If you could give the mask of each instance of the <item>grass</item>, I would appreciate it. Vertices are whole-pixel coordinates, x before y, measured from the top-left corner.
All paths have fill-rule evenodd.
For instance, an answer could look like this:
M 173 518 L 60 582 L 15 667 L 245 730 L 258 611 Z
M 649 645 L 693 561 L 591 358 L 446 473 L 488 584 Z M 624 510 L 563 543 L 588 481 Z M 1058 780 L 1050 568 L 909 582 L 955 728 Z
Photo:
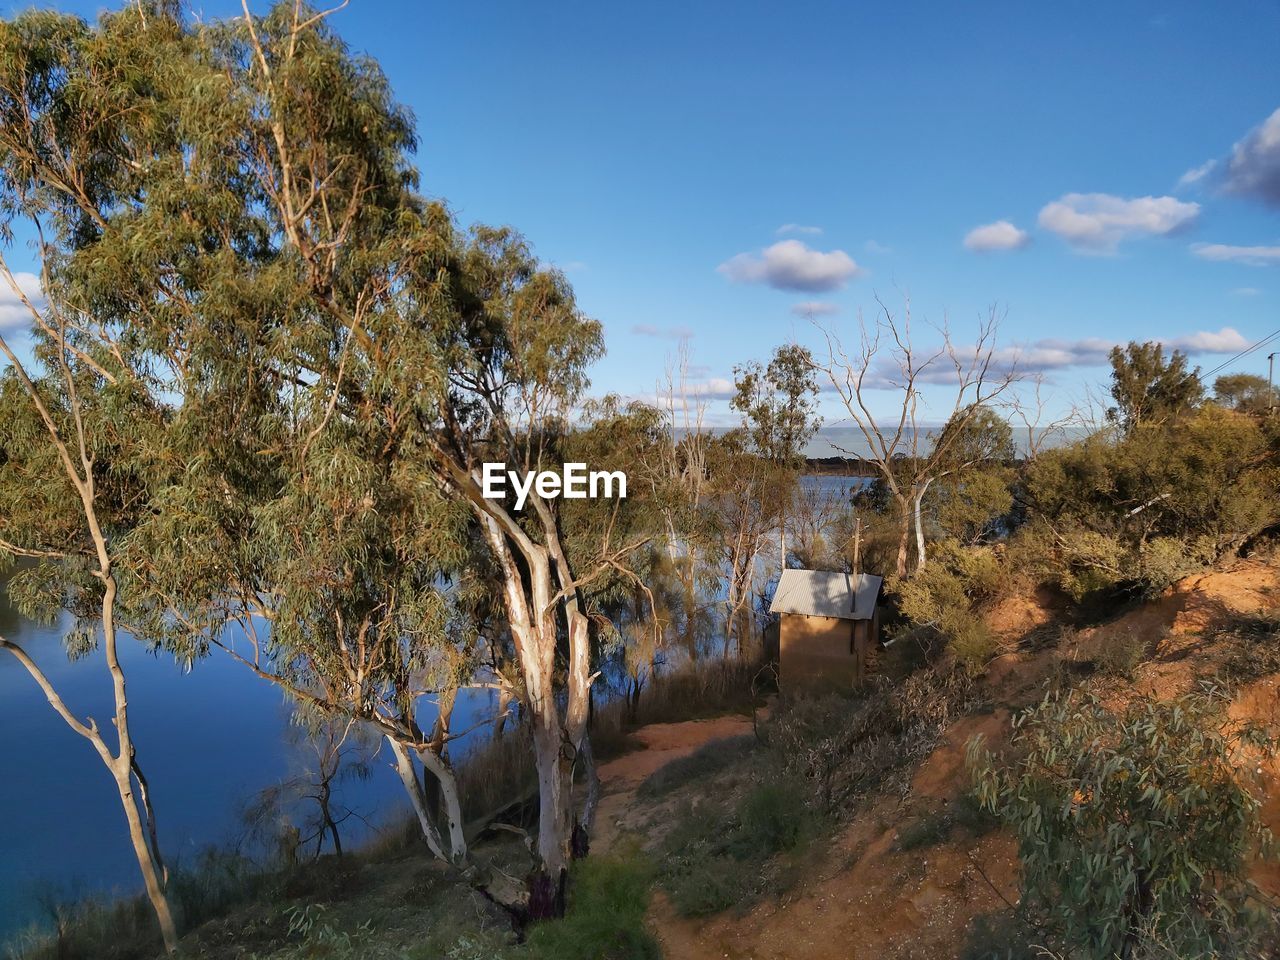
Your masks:
M 1229 641 L 1230 649 L 1221 667 L 1222 676 L 1231 684 L 1241 684 L 1248 683 L 1280 670 L 1280 612 L 1268 611 L 1251 616 L 1245 615 L 1236 617 L 1218 631 L 1217 639 Z
M 972 793 L 966 792 L 946 809 L 927 814 L 909 823 L 899 830 L 897 841 L 897 849 L 904 852 L 936 845 L 948 839 L 957 828 L 965 830 L 972 836 L 981 836 L 998 827 L 998 820 L 984 809 Z
M 561 920 L 538 924 L 529 931 L 523 954 L 539 960 L 662 960 L 661 950 L 645 927 L 644 920 L 649 901 L 653 875 L 651 865 L 636 853 L 619 856 L 588 858 L 576 866 L 572 874 L 566 916 Z
M 658 799 L 691 782 L 709 777 L 742 761 L 754 754 L 760 744 L 753 733 L 740 736 L 721 738 L 709 741 L 688 756 L 678 758 L 666 764 L 643 781 L 637 791 L 638 798 L 645 800 Z
M 778 892 L 789 886 L 787 865 L 778 854 L 799 854 L 819 830 L 802 787 L 783 781 L 767 781 L 756 785 L 734 805 L 707 799 L 695 807 L 687 804 L 678 811 L 676 826 L 661 843 L 660 881 L 678 912 L 685 916 L 709 915 L 734 906 L 745 908 L 769 892 Z

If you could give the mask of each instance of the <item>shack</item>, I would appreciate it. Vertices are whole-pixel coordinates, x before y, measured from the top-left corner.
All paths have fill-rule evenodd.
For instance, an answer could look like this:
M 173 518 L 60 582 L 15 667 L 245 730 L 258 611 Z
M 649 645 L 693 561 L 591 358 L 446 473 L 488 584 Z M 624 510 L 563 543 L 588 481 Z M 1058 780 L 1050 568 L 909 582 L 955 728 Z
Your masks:
M 863 683 L 867 677 L 869 655 L 880 638 L 880 596 L 883 578 L 875 575 L 793 569 L 783 570 L 770 610 L 779 616 L 778 658 L 780 687 L 786 692 L 850 689 Z

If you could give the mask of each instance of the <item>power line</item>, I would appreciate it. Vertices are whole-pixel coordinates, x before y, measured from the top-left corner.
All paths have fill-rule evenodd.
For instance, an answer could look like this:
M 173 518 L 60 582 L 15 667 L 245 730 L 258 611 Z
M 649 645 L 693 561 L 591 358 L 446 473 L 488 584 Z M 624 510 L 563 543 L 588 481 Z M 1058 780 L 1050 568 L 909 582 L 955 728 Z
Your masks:
M 1205 373 L 1194 375 L 1203 384 L 1206 378 L 1222 370 L 1229 365 L 1266 345 L 1280 336 L 1280 328 L 1249 347 Z

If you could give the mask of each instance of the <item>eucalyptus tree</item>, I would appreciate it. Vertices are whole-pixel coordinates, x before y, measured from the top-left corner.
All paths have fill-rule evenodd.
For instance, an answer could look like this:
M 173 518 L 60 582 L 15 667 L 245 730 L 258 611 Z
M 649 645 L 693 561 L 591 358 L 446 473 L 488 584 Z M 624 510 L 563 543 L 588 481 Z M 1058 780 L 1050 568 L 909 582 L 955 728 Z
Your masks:
M 60 14 L 28 14 L 3 27 L 1 171 L 5 216 L 29 221 L 39 240 L 50 307 L 33 311 L 43 363 L 57 376 L 29 382 L 15 357 L 12 374 L 44 421 L 52 442 L 73 444 L 62 460 L 93 537 L 104 530 L 97 580 L 108 585 L 99 621 L 113 663 L 118 605 L 137 635 L 193 660 L 217 645 L 305 702 L 367 720 L 391 741 L 401 775 L 422 798 L 412 754 L 445 786 L 446 825 L 424 813 L 423 828 L 433 852 L 456 861 L 466 853 L 444 735 L 418 730 L 415 707 L 425 693 L 454 691 L 470 650 L 464 578 L 441 586 L 466 555 L 471 532 L 417 455 L 423 439 L 415 432 L 423 387 L 439 381 L 436 339 L 427 324 L 405 322 L 407 272 L 434 276 L 455 250 L 448 213 L 413 197 L 412 121 L 393 101 L 377 66 L 350 56 L 320 15 L 283 3 L 267 15 L 194 26 L 144 4 L 103 18 L 96 28 Z M 38 555 L 37 571 L 18 582 L 40 582 L 46 595 L 70 597 L 82 622 L 89 591 L 79 552 L 46 541 L 71 535 L 62 509 L 40 485 L 22 491 L 23 507 L 6 510 L 7 529 L 23 524 L 14 546 Z M 158 854 L 138 850 L 168 940 L 172 939 Z M 138 490 L 122 490 L 111 525 L 88 516 L 105 494 L 136 474 Z M 117 724 L 122 739 L 113 772 L 131 760 L 121 679 Z M 9 444 L 9 475 L 28 480 L 33 468 L 20 466 L 26 435 Z M 100 415 L 76 414 L 91 402 Z
M 177 370 L 190 361 L 151 324 L 155 316 L 127 317 L 118 297 L 134 262 L 152 257 L 159 206 L 173 198 L 152 195 L 144 169 L 171 183 L 182 148 L 184 118 L 154 92 L 157 84 L 190 83 L 191 104 L 207 129 L 232 136 L 226 99 L 186 57 L 184 33 L 171 18 L 150 18 L 139 8 L 104 17 L 96 29 L 73 17 L 34 11 L 0 23 L 0 228 L 6 241 L 0 276 L 28 310 L 32 346 L 29 356 L 0 336 L 0 351 L 7 360 L 0 387 L 0 562 L 18 555 L 33 561 L 10 580 L 10 595 L 27 615 L 51 619 L 63 610 L 73 617 L 68 649 L 81 656 L 99 649 L 109 677 L 114 707 L 110 731 L 76 714 L 27 650 L 2 637 L 0 643 L 31 675 L 59 717 L 94 749 L 116 785 L 135 856 L 167 950 L 176 949 L 177 930 L 146 777 L 134 738 L 126 671 L 119 651 L 132 617 L 145 602 L 131 542 L 163 496 L 172 468 L 167 451 L 183 427 L 170 400 Z M 226 189 L 199 195 L 191 220 L 167 218 L 166 242 L 186 253 L 165 280 L 209 267 L 194 222 L 228 198 Z M 41 274 L 42 298 L 24 295 L 10 266 L 15 226 L 31 235 Z M 133 628 L 142 641 L 154 646 L 157 638 Z
M 1187 354 L 1175 350 L 1166 359 L 1162 345 L 1157 342 L 1138 343 L 1131 341 L 1123 348 L 1114 346 L 1109 355 L 1112 372 L 1111 395 L 1116 404 L 1107 411 L 1107 419 L 1119 424 L 1127 434 L 1143 426 L 1164 424 L 1195 409 L 1204 398 L 1204 385 L 1200 382 L 1199 368 L 1189 369 Z
M 745 657 L 752 634 L 751 603 L 761 564 L 774 554 L 779 545 L 778 531 L 786 516 L 786 505 L 795 492 L 795 476 L 790 470 L 757 454 L 745 429 L 736 429 L 716 437 L 708 449 L 707 467 L 709 479 L 708 507 L 712 511 L 716 545 L 711 553 L 721 573 L 724 611 L 721 654 L 726 671 L 732 656 Z M 785 565 L 785 559 L 777 549 L 779 566 Z
M 321 14 L 284 2 L 261 17 L 252 14 L 192 30 L 189 42 L 240 112 L 234 139 L 206 144 L 195 129 L 187 150 L 220 157 L 219 177 L 243 191 L 238 214 L 253 223 L 249 241 L 219 249 L 226 282 L 201 284 L 182 330 L 197 350 L 222 322 L 245 337 L 232 354 L 211 356 L 183 405 L 193 414 L 225 406 L 236 415 L 203 418 L 168 502 L 145 529 L 147 548 L 177 561 L 148 571 L 157 628 L 173 624 L 173 643 L 195 658 L 215 646 L 305 704 L 365 721 L 385 737 L 432 854 L 457 864 L 469 861 L 457 785 L 448 757 L 450 704 L 474 671 L 476 635 L 468 607 L 480 586 L 466 569 L 477 542 L 468 519 L 422 456 L 434 393 L 443 382 L 436 308 L 456 284 L 457 238 L 447 211 L 414 196 L 412 119 L 394 100 L 377 64 L 352 56 Z M 419 706 L 434 695 L 439 710 L 430 731 L 419 726 Z M 168 294 L 155 287 L 143 290 L 135 310 Z
M 573 797 L 574 771 L 581 762 L 590 766 L 588 727 L 594 644 L 589 590 L 605 576 L 632 576 L 629 561 L 655 534 L 632 520 L 644 507 L 643 485 L 629 485 L 627 498 L 597 501 L 557 499 L 539 484 L 524 497 L 487 497 L 481 469 L 489 462 L 526 476 L 559 469 L 588 384 L 587 369 L 603 352 L 602 326 L 579 311 L 570 286 L 560 272 L 541 267 L 523 239 L 509 230 L 480 227 L 473 231 L 460 258 L 449 323 L 435 323 L 448 378 L 435 395 L 435 409 L 424 418 L 430 463 L 455 496 L 468 504 L 500 572 L 506 621 L 516 654 L 534 748 L 540 801 L 536 851 L 541 865 L 533 881 L 532 914 L 562 910 L 564 873 L 592 817 L 591 792 L 579 806 Z M 641 409 L 608 415 L 597 437 L 614 442 L 597 444 L 591 452 L 603 461 L 590 466 L 625 472 L 643 462 L 649 414 Z M 575 512 L 585 512 L 592 521 L 565 527 Z M 429 285 L 417 301 L 429 304 L 431 276 L 418 278 Z
M 917 548 L 917 569 L 927 564 L 922 506 L 926 494 L 934 483 L 944 486 L 942 512 L 951 531 L 971 540 L 979 537 L 992 517 L 1007 511 L 1012 503 L 1008 476 L 996 471 L 1014 461 L 1016 455 L 1010 424 L 989 407 L 981 406 L 975 409 L 966 408 L 956 411 L 934 438 L 930 455 L 932 469 L 922 475 L 914 502 L 913 515 Z
M 455 863 L 468 860 L 447 746 L 460 732 L 417 725 L 419 702 L 433 693 L 447 704 L 475 669 L 479 608 L 497 584 L 532 733 L 541 796 L 535 912 L 561 907 L 564 872 L 591 808 L 573 809 L 574 771 L 591 758 L 587 730 L 593 671 L 593 593 L 633 574 L 628 561 L 653 535 L 644 522 L 645 495 L 589 506 L 554 500 L 537 488 L 524 502 L 484 497 L 482 463 L 534 472 L 555 464 L 571 446 L 590 365 L 602 352 L 601 325 L 580 313 L 563 275 L 541 267 L 520 237 L 505 229 L 458 230 L 445 207 L 417 197 L 411 118 L 393 99 L 377 64 L 350 55 L 323 14 L 283 2 L 265 14 L 195 25 L 142 3 L 91 28 L 75 18 L 32 13 L 5 30 L 3 176 L 5 210 L 46 226 L 47 288 L 68 319 L 41 328 L 84 402 L 83 375 L 133 437 L 150 422 L 156 430 L 105 467 L 87 439 L 63 458 L 80 503 L 103 488 L 94 464 L 116 483 L 145 455 L 143 492 L 119 497 L 131 513 L 120 549 L 129 575 L 127 611 L 136 633 L 194 660 L 216 646 L 310 706 L 359 718 L 387 738 L 432 850 Z M 645 463 L 648 413 L 622 410 L 598 416 L 598 454 L 611 471 Z M 50 411 L 49 436 L 79 435 L 73 412 Z M 416 761 L 441 789 L 443 820 L 420 789 Z M 39 499 L 60 536 L 66 519 Z M 23 549 L 59 550 L 33 535 Z M 34 380 L 24 395 L 44 399 Z

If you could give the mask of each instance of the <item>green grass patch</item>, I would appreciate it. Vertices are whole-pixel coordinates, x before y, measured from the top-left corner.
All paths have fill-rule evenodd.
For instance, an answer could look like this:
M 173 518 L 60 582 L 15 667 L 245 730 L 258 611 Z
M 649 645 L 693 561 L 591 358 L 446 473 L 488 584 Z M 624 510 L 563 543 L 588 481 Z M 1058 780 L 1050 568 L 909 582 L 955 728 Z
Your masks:
M 662 960 L 661 950 L 644 925 L 653 879 L 652 867 L 638 855 L 590 857 L 576 865 L 572 873 L 567 910 L 564 919 L 541 923 L 531 928 L 524 949 L 512 956 L 525 956 L 539 960 Z
M 704 916 L 732 907 L 744 908 L 768 893 L 785 890 L 794 874 L 787 869 L 784 854 L 798 854 L 816 833 L 818 825 L 803 790 L 784 781 L 770 781 L 755 786 L 735 807 L 706 800 L 696 808 L 687 806 L 680 810 L 678 823 L 662 843 L 660 881 L 678 912 L 685 916 Z

